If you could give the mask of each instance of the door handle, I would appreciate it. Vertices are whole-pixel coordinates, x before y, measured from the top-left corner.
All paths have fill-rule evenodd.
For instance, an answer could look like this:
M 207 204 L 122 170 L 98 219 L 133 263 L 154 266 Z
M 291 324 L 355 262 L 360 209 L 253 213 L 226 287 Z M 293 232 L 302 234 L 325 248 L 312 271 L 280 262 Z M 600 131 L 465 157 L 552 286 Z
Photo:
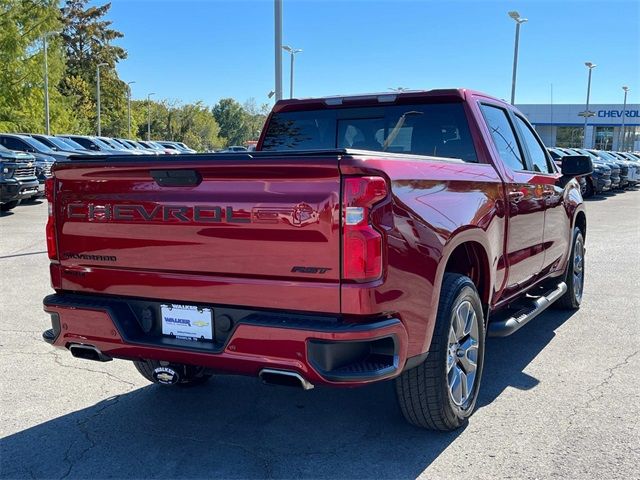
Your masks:
M 507 195 L 509 195 L 509 199 L 514 203 L 519 203 L 524 197 L 525 196 L 523 192 L 519 191 L 512 191 Z

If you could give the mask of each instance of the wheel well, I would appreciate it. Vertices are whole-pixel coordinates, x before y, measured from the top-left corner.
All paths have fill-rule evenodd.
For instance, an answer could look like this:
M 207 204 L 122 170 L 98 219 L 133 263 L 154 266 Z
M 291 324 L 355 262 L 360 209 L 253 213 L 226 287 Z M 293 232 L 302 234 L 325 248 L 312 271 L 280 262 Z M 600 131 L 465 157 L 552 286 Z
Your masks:
M 460 244 L 454 250 L 449 257 L 445 268 L 445 272 L 458 273 L 466 276 L 470 278 L 476 287 L 480 296 L 486 318 L 489 296 L 490 281 L 488 260 L 487 255 L 483 247 L 479 243 L 471 241 Z

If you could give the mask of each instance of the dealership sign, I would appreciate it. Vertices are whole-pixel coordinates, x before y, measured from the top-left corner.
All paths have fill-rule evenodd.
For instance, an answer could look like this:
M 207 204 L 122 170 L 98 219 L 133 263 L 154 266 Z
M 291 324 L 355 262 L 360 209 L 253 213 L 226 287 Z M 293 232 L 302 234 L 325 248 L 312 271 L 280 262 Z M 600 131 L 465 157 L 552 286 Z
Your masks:
M 610 110 L 597 110 L 597 116 L 603 118 L 621 118 L 624 112 L 625 119 L 631 117 L 636 118 L 640 117 L 640 110 L 617 110 L 614 109 Z

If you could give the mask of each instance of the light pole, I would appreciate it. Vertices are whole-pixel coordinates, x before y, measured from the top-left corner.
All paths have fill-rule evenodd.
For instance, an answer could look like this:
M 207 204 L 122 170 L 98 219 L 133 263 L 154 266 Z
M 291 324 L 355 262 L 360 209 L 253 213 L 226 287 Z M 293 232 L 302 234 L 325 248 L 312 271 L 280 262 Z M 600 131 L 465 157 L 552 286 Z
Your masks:
M 97 135 L 101 137 L 101 108 L 100 85 L 100 67 L 109 65 L 106 63 L 99 63 L 96 67 L 96 89 L 97 95 L 96 93 L 97 103 Z
M 521 18 L 517 11 L 511 11 L 507 13 L 510 17 L 516 21 L 515 43 L 514 50 L 513 70 L 512 77 L 511 104 L 513 105 L 515 101 L 516 78 L 517 70 L 518 55 L 519 45 L 519 36 L 520 28 L 521 24 L 529 20 L 525 18 Z
M 61 33 L 57 31 L 53 31 L 51 32 L 46 32 L 43 36 L 44 64 L 44 89 L 45 111 L 45 126 L 46 134 L 50 136 L 50 123 L 49 100 L 48 77 L 48 43 L 47 41 L 48 37 Z
M 127 97 L 128 119 L 128 138 L 131 139 L 131 84 L 137 83 L 134 81 L 129 81 L 131 82 L 127 82 Z
M 592 71 L 597 65 L 596 65 L 591 62 L 585 62 L 585 65 L 588 69 L 588 82 L 587 91 L 586 104 L 585 111 L 580 114 L 584 116 L 583 146 L 583 148 L 589 148 L 587 140 L 587 136 L 588 118 L 594 115 L 594 113 L 589 111 L 590 89 L 591 85 Z
M 148 111 L 148 120 L 147 137 L 147 141 L 151 140 L 150 139 L 151 133 L 151 110 L 150 97 L 156 93 L 150 93 L 147 95 Z
M 620 142 L 617 143 L 619 143 L 619 147 L 621 151 L 625 151 L 625 145 L 626 141 L 625 132 L 625 117 L 626 113 L 627 95 L 629 88 L 628 86 L 623 86 L 622 88 L 624 92 L 624 100 L 622 117 L 621 134 L 622 140 L 621 145 L 620 147 Z
M 282 49 L 290 53 L 291 60 L 290 67 L 290 98 L 293 98 L 294 86 L 294 63 L 295 55 L 302 52 L 304 50 L 290 47 L 285 45 L 286 46 L 282 46 Z
M 277 101 L 282 99 L 282 25 L 282 0 L 274 0 L 274 27 L 275 49 L 275 100 Z

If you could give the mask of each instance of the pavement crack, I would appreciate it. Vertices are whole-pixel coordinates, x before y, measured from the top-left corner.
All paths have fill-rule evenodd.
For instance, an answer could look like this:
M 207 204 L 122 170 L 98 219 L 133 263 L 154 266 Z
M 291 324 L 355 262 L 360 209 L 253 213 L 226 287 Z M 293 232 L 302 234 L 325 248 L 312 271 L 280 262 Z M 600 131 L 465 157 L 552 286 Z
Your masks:
M 117 395 L 104 401 L 104 404 L 96 411 L 92 414 L 76 421 L 76 426 L 81 432 L 85 441 L 88 445 L 79 453 L 75 459 L 71 460 L 71 451 L 76 442 L 77 441 L 72 442 L 67 449 L 63 458 L 63 461 L 68 464 L 68 468 L 64 474 L 60 478 L 60 480 L 66 479 L 70 474 L 77 462 L 83 458 L 89 451 L 96 447 L 96 442 L 91 438 L 90 433 L 86 426 L 88 422 L 101 415 L 105 410 L 118 403 L 120 399 L 120 395 Z
M 131 387 L 138 387 L 135 383 L 122 379 L 108 372 L 103 371 L 95 370 L 89 368 L 72 365 L 67 365 L 62 362 L 61 358 L 55 350 L 48 352 L 48 354 L 53 356 L 56 364 L 61 367 L 66 368 L 80 370 L 105 375 L 112 379 L 116 381 L 127 385 Z
M 607 375 L 600 383 L 588 389 L 586 392 L 590 397 L 587 402 L 580 406 L 575 406 L 571 414 L 567 418 L 570 424 L 572 424 L 572 419 L 577 415 L 580 410 L 586 410 L 596 401 L 604 396 L 606 392 L 602 388 L 609 384 L 610 380 L 614 377 L 616 371 L 628 365 L 632 358 L 639 354 L 640 350 L 637 350 L 628 355 L 621 361 L 606 369 Z M 602 390 L 597 394 L 593 393 L 597 391 Z

